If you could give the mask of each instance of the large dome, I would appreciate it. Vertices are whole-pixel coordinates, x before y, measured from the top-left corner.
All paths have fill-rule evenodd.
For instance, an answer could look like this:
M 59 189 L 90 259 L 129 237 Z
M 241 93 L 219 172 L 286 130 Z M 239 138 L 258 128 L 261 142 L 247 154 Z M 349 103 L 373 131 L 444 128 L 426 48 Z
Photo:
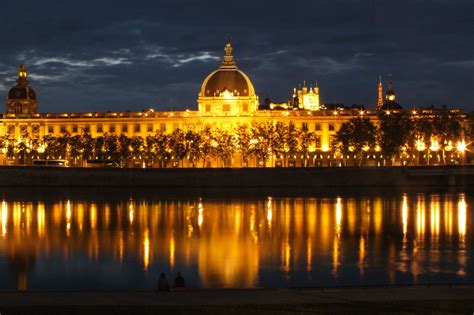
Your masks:
M 232 47 L 230 43 L 227 43 L 225 49 L 226 54 L 222 63 L 219 69 L 209 74 L 202 84 L 201 92 L 201 96 L 208 97 L 219 96 L 222 92 L 227 91 L 231 92 L 236 96 L 254 96 L 255 94 L 254 88 L 249 78 L 243 71 L 239 70 L 232 55 Z

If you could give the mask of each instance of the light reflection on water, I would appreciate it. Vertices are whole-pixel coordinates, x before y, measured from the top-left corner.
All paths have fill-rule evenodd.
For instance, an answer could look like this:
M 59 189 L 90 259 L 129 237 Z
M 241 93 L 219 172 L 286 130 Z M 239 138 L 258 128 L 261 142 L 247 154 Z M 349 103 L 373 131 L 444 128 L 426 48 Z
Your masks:
M 183 272 L 189 287 L 268 287 L 313 286 L 473 282 L 472 254 L 472 218 L 469 205 L 472 201 L 463 194 L 414 194 L 407 195 L 323 198 L 291 198 L 269 197 L 256 200 L 205 199 L 164 201 L 131 200 L 103 202 L 69 200 L 24 202 L 3 200 L 1 210 L 0 262 L 1 289 L 37 289 L 152 288 L 160 272 L 165 272 L 170 280 L 177 271 Z

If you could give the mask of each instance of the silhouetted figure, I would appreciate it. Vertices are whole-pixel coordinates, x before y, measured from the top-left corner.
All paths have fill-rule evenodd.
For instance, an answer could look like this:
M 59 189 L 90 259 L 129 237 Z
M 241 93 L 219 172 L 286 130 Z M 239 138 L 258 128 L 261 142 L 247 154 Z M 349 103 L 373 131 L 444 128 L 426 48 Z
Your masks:
M 157 286 L 158 291 L 169 291 L 170 289 L 169 283 L 164 273 L 162 273 L 158 281 Z
M 176 277 L 175 282 L 174 288 L 179 290 L 183 290 L 185 287 L 185 281 L 180 272 L 178 272 Z

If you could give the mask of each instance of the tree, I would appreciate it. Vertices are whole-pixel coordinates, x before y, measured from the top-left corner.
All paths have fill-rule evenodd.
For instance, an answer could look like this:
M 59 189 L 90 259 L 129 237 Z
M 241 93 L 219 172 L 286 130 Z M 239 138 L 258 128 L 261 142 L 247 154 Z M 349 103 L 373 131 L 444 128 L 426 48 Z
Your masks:
M 185 158 L 187 154 L 185 142 L 185 133 L 180 129 L 176 129 L 170 136 L 170 142 L 169 140 L 171 150 L 173 155 L 173 158 L 181 162 L 182 167 L 184 167 L 184 158 Z
M 91 159 L 93 158 L 93 154 L 94 142 L 92 137 L 90 133 L 86 132 L 83 132 L 81 136 L 81 145 L 82 159 L 85 160 Z
M 221 167 L 225 167 L 227 163 L 226 163 L 231 157 L 234 151 L 234 142 L 233 135 L 224 130 L 217 129 L 214 133 L 213 138 L 212 145 L 213 149 L 212 151 L 214 156 L 221 160 Z
M 235 133 L 235 140 L 234 138 L 236 148 L 241 154 L 242 162 L 242 166 L 247 167 L 248 165 L 248 159 L 251 153 L 251 135 L 247 126 L 240 125 L 236 128 Z
M 192 167 L 195 167 L 197 162 L 201 157 L 201 154 L 202 156 L 200 145 L 201 147 L 201 134 L 195 132 L 191 130 L 188 130 L 185 134 L 186 152 L 187 150 L 189 160 L 190 160 Z
M 278 161 L 284 164 L 286 163 L 287 148 L 288 134 L 288 129 L 287 125 L 281 122 L 277 122 L 275 125 L 274 131 L 272 135 L 272 153 L 276 156 Z
M 203 167 L 207 167 L 208 165 L 207 163 L 209 159 L 212 152 L 212 140 L 213 136 L 212 132 L 209 127 L 206 127 L 202 132 L 201 130 L 200 149 L 200 154 L 203 161 Z
M 360 165 L 364 154 L 368 149 L 373 148 L 376 144 L 376 126 L 366 117 L 357 117 L 352 119 L 348 122 L 344 123 L 336 134 L 336 138 L 339 143 L 338 148 L 345 156 L 352 155 L 356 166 Z
M 20 164 L 26 164 L 30 153 L 30 150 L 27 142 L 23 141 L 21 141 L 17 143 L 15 151 L 18 158 Z
M 169 146 L 169 136 L 168 136 L 161 132 L 158 132 L 154 137 L 155 139 L 154 144 L 156 148 L 156 155 L 158 159 L 160 162 L 160 167 L 166 167 L 168 161 L 170 160 L 171 156 L 171 150 Z
M 43 142 L 45 147 L 44 151 L 44 155 L 46 159 L 56 159 L 59 157 L 60 151 L 58 144 L 57 138 L 53 136 L 48 134 L 43 137 Z
M 301 154 L 303 166 L 307 166 L 307 162 L 309 158 L 309 155 L 310 147 L 316 145 L 314 144 L 315 140 L 315 134 L 306 130 L 304 130 L 300 132 L 299 136 L 298 153 Z
M 115 161 L 119 161 L 120 160 L 120 156 L 118 138 L 116 135 L 112 135 L 106 134 L 104 136 L 104 140 L 103 147 L 105 151 L 105 155 L 104 158 L 106 159 L 110 159 Z
M 252 138 L 250 142 L 252 151 L 256 156 L 258 165 L 266 166 L 266 162 L 269 156 L 272 151 L 272 136 L 274 132 L 274 127 L 272 122 L 268 122 L 266 123 L 253 123 L 251 128 L 251 132 Z
M 464 133 L 464 129 L 459 118 L 459 116 L 450 114 L 448 110 L 444 110 L 433 122 L 434 135 L 439 144 L 442 151 L 442 160 L 444 165 L 446 162 L 446 146 L 451 146 L 461 140 Z
M 390 159 L 393 165 L 393 159 L 402 152 L 403 148 L 407 149 L 413 145 L 413 128 L 414 124 L 408 112 L 404 112 L 406 111 L 386 113 L 382 111 L 379 114 L 379 119 L 380 123 L 378 131 L 378 142 L 384 157 Z
M 82 157 L 82 139 L 81 135 L 76 135 L 69 138 L 69 148 L 70 148 L 69 152 L 70 158 L 72 158 L 74 162 L 75 162 Z
M 102 159 L 100 160 L 106 159 L 107 153 L 105 146 L 105 138 L 102 136 L 100 136 L 93 139 L 93 157 L 96 159 Z
M 131 149 L 130 144 L 131 146 L 131 138 L 123 134 L 121 134 L 118 138 L 118 145 L 119 149 L 118 149 L 120 157 L 120 163 L 122 166 L 126 166 L 131 156 Z

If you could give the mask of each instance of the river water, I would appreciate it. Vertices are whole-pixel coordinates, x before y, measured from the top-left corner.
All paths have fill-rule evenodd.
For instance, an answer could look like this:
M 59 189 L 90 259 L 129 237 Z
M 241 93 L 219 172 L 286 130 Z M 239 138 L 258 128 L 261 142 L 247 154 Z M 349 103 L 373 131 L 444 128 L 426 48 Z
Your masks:
M 298 197 L 285 197 L 285 193 L 222 197 L 176 193 L 174 197 L 140 196 L 126 191 L 118 193 L 109 192 L 74 195 L 68 192 L 49 194 L 5 194 L 1 205 L 0 232 L 0 290 L 87 289 L 152 289 L 160 273 L 164 272 L 172 285 L 178 270 L 183 274 L 188 288 L 240 288 L 269 287 L 273 288 L 370 285 L 473 283 L 473 196 L 467 193 L 398 193 L 334 194 Z

